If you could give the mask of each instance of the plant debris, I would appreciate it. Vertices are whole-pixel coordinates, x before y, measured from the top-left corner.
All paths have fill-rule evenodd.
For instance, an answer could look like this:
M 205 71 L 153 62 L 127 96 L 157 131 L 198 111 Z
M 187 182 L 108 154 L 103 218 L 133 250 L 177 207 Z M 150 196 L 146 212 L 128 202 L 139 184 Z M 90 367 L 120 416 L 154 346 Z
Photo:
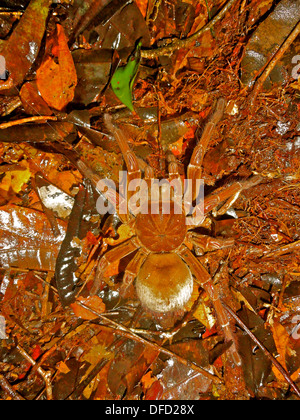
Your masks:
M 167 0 L 102 1 L 96 0 L 5 0 L 0 8 L 0 400 L 8 400 L 246 400 L 300 400 L 300 121 L 300 1 L 282 0 Z M 147 247 L 136 242 L 137 223 L 120 211 L 124 202 L 122 175 L 127 167 L 129 180 L 140 176 L 147 181 L 168 178 L 183 181 L 187 174 L 194 184 L 199 177 L 204 181 L 205 219 L 184 234 L 184 245 L 172 248 L 172 241 L 180 240 L 179 218 L 169 221 L 170 234 L 152 239 L 160 222 L 155 223 L 147 237 Z M 164 291 L 173 289 L 163 280 L 174 273 L 174 286 L 183 285 L 175 276 L 189 277 L 189 294 L 181 306 L 167 301 Z M 142 295 L 155 290 L 167 309 L 159 312 L 160 301 Z M 164 257 L 166 276 L 154 285 L 158 275 Z M 147 217 L 143 218 L 139 230 L 147 229 Z M 134 192 L 126 190 L 132 200 Z

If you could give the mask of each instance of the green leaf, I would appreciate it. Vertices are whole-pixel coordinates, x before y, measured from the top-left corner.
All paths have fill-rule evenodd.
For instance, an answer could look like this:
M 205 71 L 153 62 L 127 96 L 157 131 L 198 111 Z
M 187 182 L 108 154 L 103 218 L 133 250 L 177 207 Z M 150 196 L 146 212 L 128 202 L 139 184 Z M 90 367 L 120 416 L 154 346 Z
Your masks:
M 138 69 L 140 61 L 140 54 L 141 42 L 139 42 L 135 50 L 130 56 L 126 65 L 117 69 L 112 77 L 111 84 L 112 89 L 115 94 L 121 102 L 125 105 L 132 111 L 134 111 L 132 100 L 132 92 L 135 79 Z

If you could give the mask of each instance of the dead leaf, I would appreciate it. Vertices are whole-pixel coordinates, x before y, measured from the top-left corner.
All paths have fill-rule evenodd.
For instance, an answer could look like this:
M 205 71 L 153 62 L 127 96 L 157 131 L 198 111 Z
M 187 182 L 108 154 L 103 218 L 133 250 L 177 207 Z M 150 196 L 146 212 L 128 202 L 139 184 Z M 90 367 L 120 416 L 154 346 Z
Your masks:
M 35 61 L 37 57 L 45 30 L 46 18 L 47 20 L 50 4 L 53 2 L 50 0 L 32 0 L 26 10 L 13 32 L 8 41 L 4 41 L 0 46 L 0 53 L 4 56 L 6 63 L 6 68 L 9 73 L 9 80 L 16 86 L 23 82 L 26 75 Z M 6 90 L 6 83 L 0 80 L 0 91 Z
M 26 185 L 31 177 L 31 172 L 29 169 L 29 164 L 26 162 L 28 161 L 24 161 L 20 164 L 25 168 L 23 170 L 7 171 L 5 175 L 0 184 L 0 188 L 5 191 L 9 191 L 11 188 L 14 192 L 19 193 L 22 189 L 25 184 Z
M 52 39 L 48 43 L 48 51 L 41 66 L 37 71 L 37 86 L 43 98 L 49 106 L 59 110 L 64 109 L 68 103 L 72 101 L 74 97 L 74 93 L 77 82 L 77 75 L 72 56 L 68 47 L 68 42 L 61 25 L 57 25 L 57 31 Z
M 97 296 L 94 296 L 86 298 L 80 296 L 77 300 L 87 306 L 93 310 L 98 313 L 103 313 L 105 310 L 105 306 L 101 298 Z M 98 317 L 95 313 L 81 306 L 79 303 L 75 302 L 70 305 L 73 311 L 76 316 L 83 319 L 90 320 L 97 319 Z
M 46 116 L 52 115 L 52 112 L 46 103 L 40 95 L 38 91 L 37 86 L 35 80 L 30 82 L 26 82 L 22 87 L 20 91 L 20 96 L 24 109 L 27 114 L 34 115 L 48 115 Z

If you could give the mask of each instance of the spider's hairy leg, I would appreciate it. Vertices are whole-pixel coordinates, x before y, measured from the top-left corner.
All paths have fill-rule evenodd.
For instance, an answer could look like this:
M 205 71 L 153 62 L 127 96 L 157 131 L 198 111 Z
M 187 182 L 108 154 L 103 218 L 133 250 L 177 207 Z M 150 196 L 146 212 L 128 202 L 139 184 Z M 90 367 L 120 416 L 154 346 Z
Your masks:
M 110 188 L 104 180 L 90 168 L 80 159 L 76 160 L 76 165 L 78 169 L 86 178 L 90 180 L 93 186 L 101 195 L 104 198 L 115 208 L 122 222 L 125 223 L 129 222 L 128 214 L 119 214 L 119 209 L 120 207 L 124 208 L 125 204 L 125 200 L 114 188 Z
M 109 267 L 110 265 L 119 260 L 132 253 L 138 249 L 138 245 L 135 243 L 134 238 L 126 241 L 115 247 L 106 253 L 101 259 L 97 268 L 95 278 L 90 292 L 92 296 L 97 293 L 104 277 L 105 272 Z
M 192 272 L 195 277 L 197 283 L 205 290 L 212 302 L 214 306 L 220 326 L 222 327 L 226 341 L 229 342 L 233 342 L 229 350 L 236 365 L 241 366 L 241 359 L 237 350 L 235 342 L 235 338 L 233 332 L 232 332 L 228 315 L 222 304 L 219 296 L 214 287 L 211 276 L 200 262 L 186 246 L 184 246 L 179 250 L 179 254 L 181 257 L 190 268 Z
M 223 117 L 226 105 L 226 100 L 223 98 L 219 98 L 217 103 L 216 108 L 214 113 L 210 119 L 210 121 L 214 123 L 214 124 L 218 124 L 222 118 Z
M 215 124 L 213 122 L 209 122 L 205 127 L 202 135 L 200 140 L 198 144 L 195 148 L 192 155 L 187 171 L 187 177 L 191 182 L 190 188 L 192 188 L 192 192 L 191 199 L 195 200 L 197 196 L 197 183 L 196 185 L 197 180 L 201 179 L 202 173 L 202 165 L 205 154 L 209 143 L 215 128 Z
M 235 243 L 235 239 L 216 238 L 206 235 L 201 234 L 192 231 L 187 234 L 186 240 L 194 245 L 196 255 L 202 255 L 207 252 L 215 251 L 224 248 L 228 248 L 234 246 Z
M 193 152 L 190 162 L 188 166 L 187 175 L 188 179 L 192 181 L 192 200 L 195 200 L 197 195 L 196 182 L 197 180 L 201 179 L 202 173 L 202 166 L 204 157 L 208 147 L 210 141 L 216 126 L 221 119 L 223 115 L 226 103 L 224 99 L 220 98 L 217 103 L 216 109 L 210 120 L 206 125 L 199 141 Z
M 147 252 L 140 248 L 134 257 L 128 264 L 125 271 L 122 284 L 121 287 L 120 292 L 122 296 L 126 296 L 127 291 L 137 276 L 138 273 L 148 254 Z
M 149 190 L 150 190 L 154 179 L 155 179 L 154 171 L 152 167 L 148 165 L 145 168 L 144 174 L 144 178 L 148 186 Z
M 177 160 L 173 153 L 170 151 L 168 151 L 166 156 L 168 164 L 169 181 L 171 186 L 172 195 L 174 202 L 176 202 L 179 208 L 183 207 L 182 206 L 182 199 L 184 192 L 184 188 L 183 181 L 181 177 L 179 172 L 179 168 Z
M 168 166 L 169 178 L 171 182 L 174 179 L 182 180 L 181 179 L 179 172 L 179 169 L 176 157 L 174 155 L 171 151 L 168 151 L 166 155 L 166 157 L 168 164 Z
M 105 124 L 108 129 L 114 136 L 119 146 L 125 161 L 128 173 L 127 178 L 127 188 L 132 180 L 141 180 L 141 171 L 139 165 L 138 160 L 134 152 L 130 148 L 126 137 L 121 129 L 112 123 L 112 117 L 108 114 L 104 114 L 104 120 Z M 128 202 L 130 198 L 134 193 L 133 191 L 127 191 Z
M 218 206 L 223 202 L 230 199 L 230 207 L 237 200 L 239 196 L 242 191 L 250 188 L 260 183 L 264 178 L 258 175 L 250 178 L 244 181 L 236 182 L 224 189 L 218 193 L 214 193 L 207 197 L 204 201 L 204 210 L 205 214 L 207 214 Z M 225 208 L 229 209 L 226 206 Z

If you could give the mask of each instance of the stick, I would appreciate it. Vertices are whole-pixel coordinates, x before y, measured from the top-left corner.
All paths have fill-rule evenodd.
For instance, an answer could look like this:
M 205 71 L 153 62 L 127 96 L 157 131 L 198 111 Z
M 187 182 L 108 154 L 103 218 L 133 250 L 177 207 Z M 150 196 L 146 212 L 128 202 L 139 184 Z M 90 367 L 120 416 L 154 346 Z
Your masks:
M 294 251 L 297 251 L 300 247 L 300 241 L 296 241 L 296 242 L 291 243 L 283 246 L 271 251 L 267 252 L 262 258 L 262 260 L 266 258 L 272 258 L 280 256 L 284 254 L 290 253 Z
M 300 21 L 291 33 L 278 50 L 269 63 L 265 69 L 262 74 L 257 80 L 255 84 L 254 89 L 250 97 L 250 105 L 252 108 L 260 91 L 267 78 L 278 62 L 289 48 L 293 42 L 297 37 L 300 33 Z
M 141 57 L 151 59 L 159 57 L 166 55 L 171 55 L 175 51 L 181 48 L 187 48 L 202 35 L 206 32 L 211 30 L 216 24 L 218 22 L 222 19 L 227 12 L 233 5 L 240 0 L 230 0 L 216 16 L 206 25 L 200 29 L 191 36 L 184 39 L 178 39 L 174 40 L 171 44 L 160 48 L 148 50 L 141 50 Z
M 294 391 L 299 398 L 300 398 L 300 391 L 296 384 L 295 384 L 291 378 L 288 373 L 267 349 L 256 337 L 248 328 L 244 323 L 228 305 L 222 300 L 221 302 L 224 307 L 235 320 L 238 324 L 249 336 L 255 343 L 264 353 L 273 364 L 279 371 Z
M 52 395 L 51 376 L 51 372 L 45 372 L 41 367 L 37 367 L 37 371 L 43 378 L 45 382 L 46 386 L 47 399 L 52 401 Z M 35 360 L 19 345 L 15 346 L 18 350 L 26 360 L 34 366 L 37 364 Z
M 23 124 L 37 121 L 41 121 L 45 122 L 48 120 L 58 121 L 56 116 L 32 116 L 34 117 L 30 117 L 17 120 L 11 121 L 7 123 L 0 124 L 0 129 L 5 129 L 14 126 L 19 125 L 23 125 Z
M 14 400 L 26 400 L 18 394 L 12 387 L 5 377 L 1 374 L 0 375 L 0 387 L 5 390 L 10 397 Z
M 181 363 L 186 366 L 200 373 L 211 380 L 216 383 L 221 383 L 220 379 L 205 369 L 186 359 L 167 349 L 162 347 L 157 344 L 146 339 L 134 333 L 128 328 L 114 321 L 99 313 L 93 309 L 79 301 L 77 303 L 84 308 L 87 309 L 116 328 L 117 332 L 119 330 L 130 339 L 140 342 L 147 346 L 149 346 L 161 353 L 165 354 L 171 357 L 177 359 Z

